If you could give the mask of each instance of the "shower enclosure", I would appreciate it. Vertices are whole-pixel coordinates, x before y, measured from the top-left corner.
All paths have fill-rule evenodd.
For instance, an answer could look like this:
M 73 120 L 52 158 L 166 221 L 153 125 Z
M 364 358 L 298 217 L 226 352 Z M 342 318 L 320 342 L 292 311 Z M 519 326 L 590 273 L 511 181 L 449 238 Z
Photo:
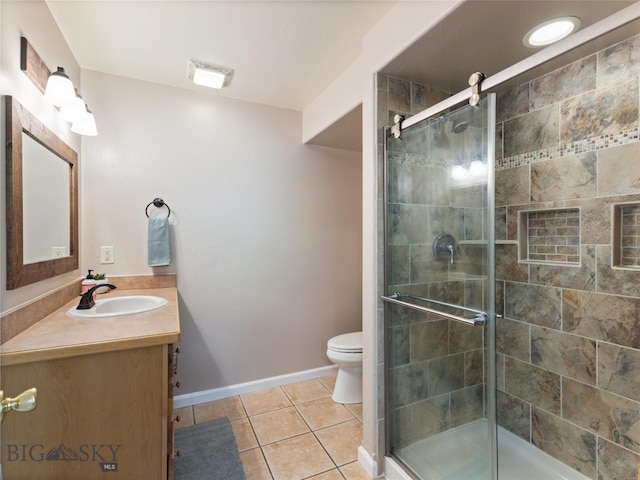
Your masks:
M 384 279 L 377 290 L 382 299 L 377 326 L 384 335 L 384 360 L 377 362 L 383 370 L 384 416 L 385 476 L 390 480 L 538 480 L 635 479 L 640 471 L 638 439 L 637 341 L 628 331 L 636 331 L 637 315 L 620 305 L 638 301 L 638 267 L 623 265 L 619 255 L 624 244 L 621 211 L 639 200 L 637 186 L 621 189 L 630 178 L 621 156 L 633 150 L 629 165 L 637 156 L 637 75 L 630 80 L 627 72 L 637 68 L 638 30 L 631 27 L 640 17 L 637 3 L 483 80 L 481 90 L 501 92 L 498 147 L 499 160 L 495 162 L 495 99 L 489 94 L 477 106 L 448 111 L 469 99 L 469 89 L 444 97 L 438 104 L 415 114 L 414 107 L 425 103 L 426 85 L 383 74 L 379 78 L 379 119 L 400 110 L 414 115 L 384 129 L 384 200 L 378 204 L 384 215 Z M 579 253 L 579 257 L 540 257 L 536 244 L 557 254 Z M 574 72 L 589 65 L 593 72 L 588 88 Z M 563 55 L 581 46 L 589 47 L 588 55 L 578 59 Z M 611 35 L 603 50 L 588 42 Z M 545 218 L 562 230 L 545 231 Z M 505 318 L 495 316 L 496 297 Z M 555 235 L 549 241 L 538 233 Z
M 475 106 L 468 105 L 454 111 L 432 115 L 403 129 L 385 129 L 385 265 L 383 295 L 385 330 L 385 386 L 386 456 L 402 466 L 402 478 L 428 480 L 587 480 L 585 476 L 497 424 L 496 323 L 503 321 L 495 312 L 496 285 L 495 266 L 495 94 L 489 94 Z
M 401 132 L 398 138 L 389 134 L 386 147 L 385 278 L 385 327 L 387 399 L 387 452 L 419 479 L 496 479 L 497 462 L 495 408 L 495 339 L 494 204 L 495 94 L 484 97 L 477 106 L 468 105 L 455 111 L 427 119 Z

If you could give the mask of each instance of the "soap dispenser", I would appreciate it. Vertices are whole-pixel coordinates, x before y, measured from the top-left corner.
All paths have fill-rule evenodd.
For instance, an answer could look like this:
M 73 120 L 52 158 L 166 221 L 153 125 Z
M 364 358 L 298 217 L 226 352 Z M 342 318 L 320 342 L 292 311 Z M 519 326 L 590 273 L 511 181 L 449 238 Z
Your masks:
M 91 288 L 97 285 L 97 283 L 92 274 L 93 270 L 89 269 L 88 274 L 85 279 L 81 282 L 81 295 L 85 293 Z

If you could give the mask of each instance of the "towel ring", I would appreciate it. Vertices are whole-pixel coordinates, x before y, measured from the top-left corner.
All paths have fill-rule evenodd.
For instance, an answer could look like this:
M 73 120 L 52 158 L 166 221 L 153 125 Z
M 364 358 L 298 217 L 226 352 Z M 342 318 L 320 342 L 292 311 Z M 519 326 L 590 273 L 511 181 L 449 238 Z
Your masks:
M 171 213 L 169 206 L 160 198 L 155 198 L 153 201 L 148 204 L 145 210 L 145 215 L 149 218 L 148 212 L 148 208 L 153 204 L 156 208 L 166 207 L 168 211 L 168 213 L 167 217 L 168 219 Z

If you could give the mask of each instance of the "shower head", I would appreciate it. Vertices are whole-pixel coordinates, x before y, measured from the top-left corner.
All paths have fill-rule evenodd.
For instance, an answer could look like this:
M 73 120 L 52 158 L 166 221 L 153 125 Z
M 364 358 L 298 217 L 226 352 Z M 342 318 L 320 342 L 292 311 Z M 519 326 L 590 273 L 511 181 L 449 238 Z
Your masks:
M 456 134 L 464 132 L 468 127 L 469 126 L 468 122 L 464 121 L 453 121 L 452 126 L 452 132 Z

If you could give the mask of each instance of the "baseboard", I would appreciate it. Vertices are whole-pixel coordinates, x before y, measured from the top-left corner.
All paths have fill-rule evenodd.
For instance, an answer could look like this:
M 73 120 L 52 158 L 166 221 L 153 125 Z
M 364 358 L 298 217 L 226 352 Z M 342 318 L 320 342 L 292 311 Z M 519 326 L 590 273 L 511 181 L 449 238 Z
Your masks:
M 174 396 L 174 408 L 181 408 L 231 397 L 242 394 L 258 391 L 269 388 L 312 379 L 335 374 L 337 370 L 337 365 L 323 367 L 302 371 L 284 375 L 266 378 L 244 383 L 232 385 L 215 389 Z
M 358 460 L 361 466 L 363 467 L 370 478 L 374 479 L 379 477 L 378 471 L 378 467 L 377 463 L 365 448 L 361 445 L 358 449 Z

